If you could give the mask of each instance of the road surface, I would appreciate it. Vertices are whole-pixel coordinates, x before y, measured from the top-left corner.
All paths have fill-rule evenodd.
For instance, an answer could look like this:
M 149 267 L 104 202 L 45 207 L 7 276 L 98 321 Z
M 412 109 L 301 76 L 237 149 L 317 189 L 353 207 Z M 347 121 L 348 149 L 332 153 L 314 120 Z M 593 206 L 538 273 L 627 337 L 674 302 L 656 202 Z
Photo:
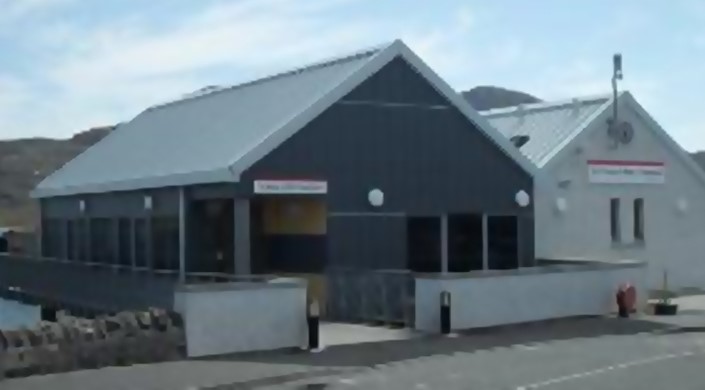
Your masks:
M 628 390 L 658 389 L 681 390 L 705 390 L 705 333 L 646 334 L 616 335 L 544 342 L 445 355 L 438 355 L 380 365 L 351 374 L 306 380 L 265 388 L 274 390 L 316 388 L 335 389 L 437 389 L 563 390 L 613 389 Z

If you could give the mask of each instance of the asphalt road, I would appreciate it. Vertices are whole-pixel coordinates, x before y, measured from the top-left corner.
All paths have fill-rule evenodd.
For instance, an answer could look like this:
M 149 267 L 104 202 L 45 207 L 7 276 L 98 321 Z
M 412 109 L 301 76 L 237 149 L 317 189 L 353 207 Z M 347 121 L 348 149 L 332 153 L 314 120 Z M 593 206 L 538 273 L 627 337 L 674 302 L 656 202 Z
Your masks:
M 291 383 L 269 388 L 274 389 L 436 389 L 566 390 L 599 389 L 641 390 L 645 389 L 700 390 L 705 389 L 705 334 L 697 333 L 616 335 L 545 342 L 446 355 L 437 355 L 381 365 L 352 374 Z

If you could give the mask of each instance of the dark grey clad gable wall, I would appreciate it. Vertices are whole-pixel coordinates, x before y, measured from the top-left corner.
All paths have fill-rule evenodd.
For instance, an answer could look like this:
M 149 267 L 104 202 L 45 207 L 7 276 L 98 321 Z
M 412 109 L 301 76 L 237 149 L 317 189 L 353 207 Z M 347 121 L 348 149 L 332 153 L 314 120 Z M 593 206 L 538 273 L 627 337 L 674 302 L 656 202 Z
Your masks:
M 381 268 L 403 268 L 406 260 L 405 238 L 406 227 L 404 218 L 394 217 L 334 216 L 338 213 L 383 212 L 402 212 L 412 215 L 439 215 L 445 213 L 484 212 L 496 214 L 520 214 L 524 220 L 533 220 L 533 207 L 520 210 L 514 201 L 514 194 L 521 189 L 533 194 L 531 177 L 480 132 L 457 109 L 433 107 L 448 104 L 443 97 L 402 59 L 397 59 L 378 72 L 247 171 L 242 178 L 242 184 L 251 187 L 252 180 L 261 177 L 306 177 L 327 179 L 329 184 L 328 204 L 329 264 L 351 266 L 364 264 Z M 526 249 L 522 261 L 527 264 L 533 257 L 533 223 L 523 223 L 522 247 Z M 367 192 L 374 187 L 385 192 L 385 206 L 374 210 L 367 203 Z M 406 103 L 401 106 L 378 103 Z

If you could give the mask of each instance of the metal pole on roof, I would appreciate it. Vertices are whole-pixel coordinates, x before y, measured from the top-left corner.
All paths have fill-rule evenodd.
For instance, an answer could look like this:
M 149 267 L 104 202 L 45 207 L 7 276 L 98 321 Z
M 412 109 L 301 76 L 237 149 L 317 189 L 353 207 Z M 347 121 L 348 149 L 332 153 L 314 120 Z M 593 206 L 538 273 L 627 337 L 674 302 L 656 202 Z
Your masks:
M 618 88 L 617 81 L 623 79 L 622 66 L 622 55 L 618 53 L 613 55 L 613 75 L 612 79 L 613 99 L 614 102 L 613 107 L 613 124 L 616 125 L 617 124 L 618 114 L 617 100 L 618 94 Z
M 185 191 L 184 187 L 180 187 L 179 190 L 179 283 L 185 283 L 186 263 L 186 206 Z

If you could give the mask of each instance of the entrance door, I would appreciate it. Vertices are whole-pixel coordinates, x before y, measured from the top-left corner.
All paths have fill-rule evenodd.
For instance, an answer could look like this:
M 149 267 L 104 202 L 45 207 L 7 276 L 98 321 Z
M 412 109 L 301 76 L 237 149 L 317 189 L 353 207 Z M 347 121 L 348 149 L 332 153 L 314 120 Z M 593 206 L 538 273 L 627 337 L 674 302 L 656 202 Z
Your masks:
M 194 242 L 194 250 L 195 260 L 192 265 L 193 269 L 202 272 L 211 272 L 234 273 L 234 203 L 232 199 L 211 199 L 193 202 L 193 209 L 191 226 L 194 226 L 193 233 L 197 238 Z
M 450 272 L 467 272 L 483 269 L 482 217 L 482 215 L 476 214 L 457 214 L 448 216 L 448 268 Z
M 407 217 L 407 256 L 408 268 L 415 272 L 441 272 L 441 219 L 438 217 Z

